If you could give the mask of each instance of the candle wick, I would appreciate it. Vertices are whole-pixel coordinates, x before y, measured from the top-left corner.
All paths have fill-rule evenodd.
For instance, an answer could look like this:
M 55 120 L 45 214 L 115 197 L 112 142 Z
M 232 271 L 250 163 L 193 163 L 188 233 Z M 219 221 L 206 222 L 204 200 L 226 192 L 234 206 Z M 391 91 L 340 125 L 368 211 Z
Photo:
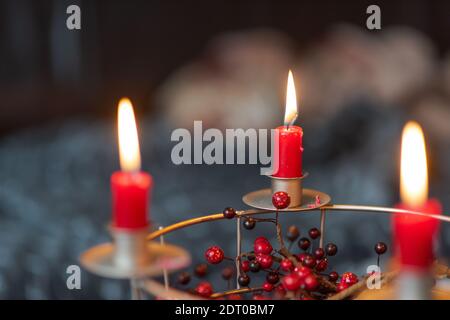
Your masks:
M 285 121 L 285 125 L 287 129 L 288 131 L 289 129 L 289 127 L 293 125 L 296 120 L 298 116 L 298 113 L 294 113 L 296 114 L 292 117 L 291 121 Z

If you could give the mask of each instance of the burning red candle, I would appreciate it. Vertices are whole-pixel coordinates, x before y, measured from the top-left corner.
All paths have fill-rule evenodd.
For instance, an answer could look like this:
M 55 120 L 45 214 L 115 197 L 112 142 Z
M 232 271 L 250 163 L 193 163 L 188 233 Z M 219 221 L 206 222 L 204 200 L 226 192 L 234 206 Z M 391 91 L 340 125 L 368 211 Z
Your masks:
M 397 207 L 408 210 L 432 214 L 441 214 L 442 210 L 441 205 L 437 199 L 428 199 L 428 180 L 425 144 L 423 133 L 420 126 L 414 122 L 408 122 L 403 130 L 401 156 L 401 167 L 400 188 L 401 202 Z M 428 270 L 434 259 L 434 239 L 438 230 L 439 221 L 431 217 L 406 214 L 399 214 L 394 217 L 394 242 L 396 246 L 397 255 L 403 268 L 419 271 L 424 271 Z
M 302 143 L 303 131 L 301 127 L 293 125 L 297 117 L 297 104 L 295 87 L 292 72 L 289 70 L 287 86 L 286 107 L 285 113 L 284 126 L 276 127 L 276 144 L 278 148 L 274 158 L 274 175 L 272 176 L 283 178 L 296 178 L 302 176 L 302 151 L 303 153 Z
M 148 219 L 149 191 L 152 185 L 152 179 L 150 175 L 144 172 L 140 171 L 141 164 L 139 142 L 138 138 L 135 118 L 131 101 L 126 98 L 120 99 L 118 110 L 118 126 L 119 148 L 121 170 L 112 174 L 111 179 L 111 183 L 113 206 L 113 227 L 125 229 L 138 229 L 148 227 Z

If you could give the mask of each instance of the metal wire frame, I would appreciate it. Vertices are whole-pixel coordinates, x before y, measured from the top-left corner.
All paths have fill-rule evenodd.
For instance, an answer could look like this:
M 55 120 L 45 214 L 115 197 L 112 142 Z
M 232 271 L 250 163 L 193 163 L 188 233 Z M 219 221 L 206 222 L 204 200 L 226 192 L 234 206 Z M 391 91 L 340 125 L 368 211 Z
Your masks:
M 407 210 L 387 207 L 360 205 L 334 204 L 331 204 L 313 208 L 305 211 L 320 211 L 320 226 L 321 232 L 320 243 L 323 244 L 325 231 L 325 218 L 328 211 L 348 211 L 352 213 L 356 212 L 393 214 L 409 214 L 419 216 L 426 216 L 446 222 L 450 222 L 450 216 L 435 214 L 429 214 L 421 212 Z M 189 226 L 219 220 L 226 219 L 222 213 L 214 213 L 216 214 L 207 215 L 185 220 L 168 226 L 155 231 L 151 233 L 147 236 L 147 240 L 152 240 L 164 235 Z M 236 212 L 236 230 L 237 252 L 237 257 L 239 257 L 241 252 L 241 240 L 240 224 L 242 216 L 243 217 L 276 212 L 272 210 L 250 209 Z M 245 293 L 259 290 L 261 288 L 241 288 L 238 282 L 235 289 L 216 293 L 210 298 L 221 298 L 236 293 Z M 186 294 L 174 290 L 172 293 L 166 292 L 166 295 L 171 294 L 175 296 Z M 298 213 L 298 211 L 284 211 L 280 210 L 279 213 Z M 240 272 L 239 267 L 239 260 L 236 260 L 237 272 L 238 276 Z M 187 294 L 191 298 L 195 299 L 195 296 Z M 154 281 L 151 282 L 155 285 Z
M 342 211 L 374 213 L 395 214 L 408 214 L 420 216 L 425 216 L 447 222 L 450 222 L 450 216 L 435 214 L 429 214 L 421 212 L 388 207 L 361 205 L 335 204 L 332 204 L 312 209 L 305 212 L 320 210 L 323 214 L 326 211 Z M 159 230 L 154 231 L 147 236 L 147 240 L 152 240 L 161 236 L 186 227 L 207 222 L 225 219 L 222 213 L 213 214 L 202 216 L 185 220 L 168 226 Z M 275 211 L 272 210 L 250 209 L 246 210 L 237 211 L 236 214 L 237 218 L 248 216 L 271 213 Z M 296 211 L 284 211 L 280 210 L 279 213 L 285 214 L 286 213 L 296 213 Z M 326 215 L 322 214 L 323 218 Z

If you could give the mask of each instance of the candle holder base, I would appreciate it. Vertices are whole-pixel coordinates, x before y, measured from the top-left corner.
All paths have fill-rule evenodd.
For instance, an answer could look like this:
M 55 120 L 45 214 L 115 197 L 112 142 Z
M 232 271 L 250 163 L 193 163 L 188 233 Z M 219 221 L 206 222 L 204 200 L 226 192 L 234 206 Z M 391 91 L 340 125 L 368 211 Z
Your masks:
M 297 207 L 302 205 L 303 201 L 303 179 L 307 177 L 309 173 L 304 173 L 301 177 L 285 178 L 281 177 L 269 176 L 271 180 L 271 191 L 273 195 L 273 193 L 282 191 L 287 193 L 290 197 L 290 203 L 288 207 L 291 208 Z
M 314 210 L 319 208 L 330 203 L 332 198 L 327 194 L 320 191 L 315 190 L 311 189 L 302 189 L 302 204 L 295 206 L 290 206 L 284 209 L 278 209 L 273 206 L 272 201 L 272 197 L 273 193 L 272 189 L 268 188 L 248 193 L 242 199 L 244 203 L 254 208 L 258 209 L 276 211 L 301 211 Z
M 177 246 L 167 244 L 163 245 L 155 242 L 147 242 L 145 248 L 149 257 L 144 263 L 138 264 L 132 267 L 128 267 L 118 262 L 117 255 L 117 247 L 115 243 L 107 243 L 96 246 L 86 251 L 81 255 L 80 260 L 81 264 L 88 270 L 97 275 L 109 278 L 124 279 L 141 278 L 151 276 L 158 276 L 163 274 L 165 269 L 169 272 L 178 270 L 186 267 L 190 265 L 191 259 L 189 253 L 183 249 Z

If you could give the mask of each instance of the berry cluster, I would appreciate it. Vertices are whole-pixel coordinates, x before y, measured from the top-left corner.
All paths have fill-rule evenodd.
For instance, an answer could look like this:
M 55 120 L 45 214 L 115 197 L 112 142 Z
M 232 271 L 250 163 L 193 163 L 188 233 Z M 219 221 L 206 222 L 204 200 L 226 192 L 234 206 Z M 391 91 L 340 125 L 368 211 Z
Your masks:
M 250 251 L 246 252 L 235 258 L 227 258 L 222 248 L 216 245 L 207 248 L 204 254 L 207 263 L 198 264 L 194 270 L 194 275 L 202 280 L 190 292 L 209 299 L 214 292 L 211 283 L 203 279 L 207 274 L 209 265 L 218 265 L 229 261 L 228 265 L 224 266 L 221 273 L 222 278 L 227 281 L 229 290 L 232 280 L 236 279 L 241 288 L 248 288 L 247 294 L 231 294 L 225 297 L 230 300 L 245 299 L 249 293 L 253 299 L 298 299 L 302 300 L 323 299 L 347 289 L 359 281 L 358 276 L 351 272 L 345 272 L 340 275 L 334 270 L 328 271 L 330 267 L 330 259 L 338 253 L 338 246 L 333 243 L 326 244 L 323 248 L 317 245 L 321 236 L 321 231 L 316 228 L 309 229 L 306 235 L 302 237 L 298 227 L 293 225 L 288 228 L 286 234 L 282 235 L 277 213 L 276 219 L 260 219 L 249 217 L 244 218 L 243 227 L 248 230 L 253 230 L 258 222 L 270 222 L 276 225 L 278 245 L 274 247 L 268 238 L 261 236 L 256 237 Z M 280 210 L 289 206 L 290 198 L 285 192 L 278 192 L 273 195 L 273 205 Z M 188 272 L 181 272 L 178 276 L 178 283 L 183 286 L 190 283 L 191 277 Z M 375 245 L 375 251 L 379 257 L 387 251 L 387 244 L 380 242 Z M 223 214 L 226 219 L 233 219 L 237 214 L 233 208 L 224 208 Z M 284 238 L 288 241 L 288 246 L 284 242 Z

